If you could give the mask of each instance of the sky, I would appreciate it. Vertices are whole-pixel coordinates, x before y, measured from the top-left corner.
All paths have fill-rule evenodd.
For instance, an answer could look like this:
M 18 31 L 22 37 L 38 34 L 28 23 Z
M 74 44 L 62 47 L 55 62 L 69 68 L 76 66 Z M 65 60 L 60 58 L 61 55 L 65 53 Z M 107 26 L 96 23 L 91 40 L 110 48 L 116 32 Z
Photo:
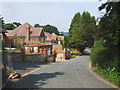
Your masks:
M 20 22 L 22 24 L 24 24 L 26 22 L 30 23 L 32 25 L 37 24 L 44 25 L 49 24 L 54 26 L 57 27 L 59 31 L 63 31 L 65 32 L 69 31 L 70 26 L 72 18 L 74 17 L 75 13 L 79 12 L 82 13 L 85 11 L 91 12 L 90 13 L 91 15 L 97 17 L 95 18 L 100 17 L 101 13 L 98 11 L 98 7 L 102 4 L 98 0 L 95 2 L 4 2 L 0 3 L 0 14 L 4 19 L 5 23 Z

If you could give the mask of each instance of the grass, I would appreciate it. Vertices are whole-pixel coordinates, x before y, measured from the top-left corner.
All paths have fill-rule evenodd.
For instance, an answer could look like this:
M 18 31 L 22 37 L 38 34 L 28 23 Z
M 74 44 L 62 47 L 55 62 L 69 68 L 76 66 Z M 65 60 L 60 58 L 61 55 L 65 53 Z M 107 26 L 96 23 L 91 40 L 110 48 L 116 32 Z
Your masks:
M 112 71 L 112 72 L 101 68 L 97 68 L 93 71 L 101 75 L 110 81 L 114 83 L 119 86 L 120 86 L 120 73 L 118 72 Z

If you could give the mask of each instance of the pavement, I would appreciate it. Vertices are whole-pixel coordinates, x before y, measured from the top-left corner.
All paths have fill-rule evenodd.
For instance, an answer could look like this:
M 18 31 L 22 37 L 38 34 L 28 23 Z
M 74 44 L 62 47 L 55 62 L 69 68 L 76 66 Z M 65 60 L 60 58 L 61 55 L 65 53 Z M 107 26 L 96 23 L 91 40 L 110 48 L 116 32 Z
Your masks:
M 34 66 L 30 65 L 30 67 L 35 69 L 37 66 L 38 68 L 39 69 L 35 70 L 29 74 L 26 75 L 21 79 L 15 82 L 16 86 L 16 88 L 108 88 L 114 90 L 114 88 L 110 85 L 99 79 L 94 75 L 93 75 L 89 69 L 89 63 L 90 57 L 88 56 L 82 56 L 69 60 L 65 62 L 57 62 L 53 64 L 49 64 L 49 65 L 44 64 L 40 65 L 38 64 Z M 24 70 L 25 67 L 22 69 Z M 19 65 L 21 66 L 20 63 Z M 30 70 L 32 69 L 27 69 Z M 24 65 L 26 66 L 28 65 Z M 45 68 L 44 66 L 45 65 Z M 42 68 L 39 68 L 40 67 Z M 17 68 L 16 69 L 17 71 Z
M 37 69 L 40 69 L 41 67 L 46 65 L 50 65 L 52 63 L 40 63 L 26 62 L 14 62 L 13 64 L 13 68 L 14 70 L 22 75 L 22 77 L 26 75 L 31 73 L 33 71 Z

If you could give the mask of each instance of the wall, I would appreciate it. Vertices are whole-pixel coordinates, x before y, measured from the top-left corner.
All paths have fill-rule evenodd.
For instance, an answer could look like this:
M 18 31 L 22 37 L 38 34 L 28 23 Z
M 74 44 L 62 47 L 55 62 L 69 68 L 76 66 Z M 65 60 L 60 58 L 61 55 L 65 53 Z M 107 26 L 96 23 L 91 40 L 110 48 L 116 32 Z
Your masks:
M 21 54 L 23 53 L 13 53 L 9 54 L 10 59 L 11 57 L 12 62 L 54 62 L 55 60 L 55 56 L 54 55 L 50 55 L 46 57 L 46 55 L 35 54 L 25 55 Z
M 57 53 L 56 57 L 56 61 L 64 61 L 66 58 L 66 51 L 62 51 L 61 53 Z
M 56 53 L 62 53 L 62 45 L 60 45 L 56 44 L 58 45 L 53 45 L 52 49 L 53 47 L 53 51 L 54 49 Z
M 32 55 L 26 55 L 25 57 L 25 61 L 28 62 L 46 62 L 46 60 L 45 55 L 34 54 Z
M 32 41 L 36 41 L 40 42 L 39 38 L 36 38 L 30 37 L 31 42 Z
M 23 60 L 22 53 L 9 53 L 9 57 L 12 61 L 13 62 L 21 62 Z
M 49 56 L 48 57 L 47 62 L 55 62 L 55 56 L 53 55 Z

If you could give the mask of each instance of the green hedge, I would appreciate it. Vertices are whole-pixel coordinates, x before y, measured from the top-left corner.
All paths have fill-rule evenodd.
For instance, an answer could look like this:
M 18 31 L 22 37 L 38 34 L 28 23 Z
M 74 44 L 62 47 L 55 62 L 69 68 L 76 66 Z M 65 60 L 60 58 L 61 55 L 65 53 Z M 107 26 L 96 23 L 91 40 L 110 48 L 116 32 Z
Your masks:
M 120 63 L 120 57 L 118 55 L 118 47 L 113 47 L 109 48 L 105 47 L 102 45 L 104 42 L 104 40 L 102 39 L 100 39 L 96 41 L 93 48 L 91 50 L 91 56 L 90 54 L 92 66 L 95 67 L 95 71 L 103 76 L 109 80 L 113 82 L 117 85 L 120 86 L 120 70 L 118 66 Z

